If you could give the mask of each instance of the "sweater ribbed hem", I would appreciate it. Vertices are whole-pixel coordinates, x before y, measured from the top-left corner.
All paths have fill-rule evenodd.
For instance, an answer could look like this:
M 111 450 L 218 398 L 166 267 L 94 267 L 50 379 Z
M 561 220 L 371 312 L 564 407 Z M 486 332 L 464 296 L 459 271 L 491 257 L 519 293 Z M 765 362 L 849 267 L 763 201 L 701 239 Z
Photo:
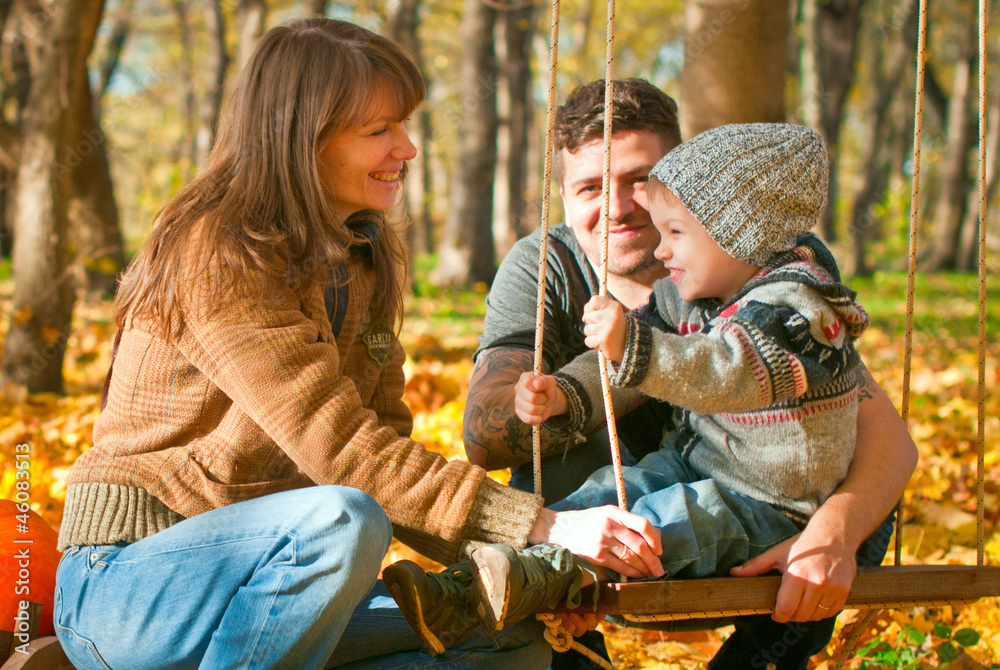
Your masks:
M 185 519 L 142 488 L 108 483 L 81 483 L 67 486 L 64 513 L 57 547 L 61 551 L 70 546 L 108 544 L 120 542 L 132 543 L 154 534 Z
M 486 477 L 479 488 L 468 516 L 460 548 L 460 555 L 467 554 L 480 546 L 493 543 L 504 543 L 516 549 L 520 549 L 527 545 L 527 538 L 543 506 L 543 499 L 538 496 L 502 485 Z

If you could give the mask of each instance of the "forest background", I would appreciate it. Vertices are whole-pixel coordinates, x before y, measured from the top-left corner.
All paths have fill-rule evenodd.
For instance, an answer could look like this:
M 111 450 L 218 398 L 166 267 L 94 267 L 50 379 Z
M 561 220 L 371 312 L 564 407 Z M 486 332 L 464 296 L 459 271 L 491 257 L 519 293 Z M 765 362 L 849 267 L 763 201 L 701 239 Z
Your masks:
M 514 241 L 539 225 L 542 173 L 550 8 L 539 0 L 362 0 L 355 3 L 283 0 L 0 0 L 0 458 L 4 463 L 0 499 L 14 498 L 14 444 L 32 445 L 32 506 L 55 528 L 60 521 L 66 471 L 76 456 L 90 446 L 114 330 L 109 307 L 115 278 L 146 235 L 157 212 L 198 170 L 213 142 L 220 109 L 253 44 L 266 29 L 289 18 L 318 15 L 346 19 L 395 38 L 413 52 L 428 82 L 429 98 L 408 123 L 418 149 L 399 218 L 407 221 L 414 262 L 403 339 L 409 353 L 406 399 L 415 415 L 414 438 L 452 458 L 462 457 L 461 420 L 475 339 L 482 325 L 483 299 L 498 263 Z M 831 200 L 820 229 L 874 320 L 860 347 L 873 373 L 897 404 L 902 397 L 902 351 L 913 136 L 917 1 L 909 0 L 618 0 L 616 21 L 615 77 L 644 76 L 680 101 L 684 137 L 720 123 L 763 120 L 800 122 L 822 131 L 832 155 Z M 976 1 L 929 2 L 922 151 L 914 362 L 909 426 L 922 458 L 906 496 L 905 561 L 975 563 L 976 311 L 978 241 Z M 885 613 L 869 633 L 858 664 L 896 667 L 1000 667 L 1000 615 L 993 599 L 972 606 Z M 562 0 L 557 95 L 604 75 L 606 6 L 593 0 Z M 621 667 L 696 667 L 712 654 L 727 630 L 670 635 L 613 629 L 610 643 Z M 1000 236 L 997 157 L 1000 146 L 1000 31 L 992 25 L 989 35 L 986 237 L 990 333 L 996 333 Z M 999 489 L 995 450 L 1000 419 L 998 348 L 994 336 L 987 341 L 986 503 L 988 560 L 1000 558 L 1000 537 L 994 531 Z M 412 554 L 396 544 L 387 561 Z M 1000 2 L 990 0 L 986 7 L 994 24 Z M 559 200 L 554 190 L 552 221 L 559 221 Z

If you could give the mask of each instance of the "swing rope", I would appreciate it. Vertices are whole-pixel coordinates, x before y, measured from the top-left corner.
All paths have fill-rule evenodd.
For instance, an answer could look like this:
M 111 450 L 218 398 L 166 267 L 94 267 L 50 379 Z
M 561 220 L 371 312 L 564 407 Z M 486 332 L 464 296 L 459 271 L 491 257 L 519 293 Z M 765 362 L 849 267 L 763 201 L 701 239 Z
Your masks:
M 607 0 L 606 67 L 605 82 L 604 125 L 604 161 L 602 177 L 602 200 L 601 223 L 602 236 L 599 293 L 602 297 L 607 295 L 607 276 L 609 225 L 612 123 L 614 110 L 613 93 L 614 48 L 615 0 Z M 602 393 L 616 484 L 619 507 L 624 510 L 628 509 L 624 486 L 623 473 L 608 371 L 608 362 L 603 352 L 598 351 L 598 356 Z
M 901 414 L 904 425 L 908 426 L 910 398 L 910 386 L 912 351 L 912 341 L 918 229 L 919 225 L 919 191 L 925 61 L 926 26 L 927 22 L 927 0 L 919 0 L 918 37 L 916 62 L 915 115 L 913 149 L 913 172 L 910 207 L 906 320 L 904 339 L 903 388 Z M 901 565 L 902 542 L 903 498 L 901 498 L 896 507 L 895 542 L 894 549 L 894 565 Z
M 984 506 L 985 396 L 986 288 L 986 225 L 985 221 L 986 205 L 986 174 L 987 76 L 986 72 L 987 56 L 986 38 L 987 26 L 987 13 L 986 0 L 979 0 L 979 23 L 978 27 L 979 49 L 979 139 L 978 184 L 979 199 L 978 236 L 979 255 L 978 262 L 979 284 L 978 307 L 978 371 L 977 394 L 977 566 L 985 566 L 984 541 Z
M 536 324 L 533 369 L 536 377 L 542 374 L 548 234 L 551 193 L 551 176 L 556 108 L 556 94 L 559 20 L 560 10 L 559 0 L 551 0 L 551 8 L 549 76 L 547 98 L 547 115 L 542 197 L 538 274 L 538 286 L 536 300 Z M 540 613 L 535 617 L 547 627 L 544 636 L 554 651 L 563 652 L 574 649 L 606 670 L 614 670 L 614 666 L 588 648 L 578 643 L 564 626 L 560 614 Z M 604 186 L 604 247 L 602 265 L 601 294 L 605 294 L 607 245 L 607 215 L 609 204 L 607 196 L 610 160 L 610 122 L 611 114 L 606 112 L 605 131 L 605 168 L 603 180 Z M 532 452 L 535 494 L 542 496 L 541 461 L 541 434 L 539 425 L 533 425 L 532 430 Z M 608 48 L 613 57 L 613 0 L 609 0 Z M 618 454 L 616 434 L 612 428 L 614 437 L 613 454 Z M 606 80 L 609 91 L 611 83 L 610 63 Z M 606 110 L 610 109 L 610 91 L 606 93 Z M 606 393 L 606 403 L 610 408 L 610 396 Z M 612 426 L 614 421 L 613 413 L 609 413 Z M 607 375 L 603 375 L 606 384 Z
M 536 377 L 542 374 L 544 330 L 548 232 L 550 210 L 552 155 L 556 109 L 556 82 L 558 50 L 559 17 L 560 9 L 559 0 L 551 0 L 550 57 L 547 102 L 547 116 L 542 195 L 542 210 L 540 228 L 540 243 L 536 305 L 536 325 L 534 351 L 534 373 Z M 537 496 L 542 496 L 541 453 L 540 425 L 533 425 L 532 430 L 532 445 L 534 484 L 534 491 Z

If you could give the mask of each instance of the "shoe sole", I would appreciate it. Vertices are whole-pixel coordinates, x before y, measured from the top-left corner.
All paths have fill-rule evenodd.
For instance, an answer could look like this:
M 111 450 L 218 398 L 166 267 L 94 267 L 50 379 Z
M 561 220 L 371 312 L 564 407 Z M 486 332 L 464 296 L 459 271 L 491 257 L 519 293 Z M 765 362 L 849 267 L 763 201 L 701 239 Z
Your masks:
M 511 565 L 511 558 L 501 551 L 488 546 L 475 551 L 470 560 L 474 577 L 470 593 L 473 607 L 484 627 L 491 633 L 503 630 L 511 598 L 509 574 Z
M 383 581 L 409 624 L 413 627 L 432 656 L 436 656 L 444 651 L 445 647 L 435 634 L 427 626 L 417 590 L 413 568 L 420 571 L 422 577 L 424 571 L 415 564 L 407 565 L 394 564 L 386 568 L 383 572 Z

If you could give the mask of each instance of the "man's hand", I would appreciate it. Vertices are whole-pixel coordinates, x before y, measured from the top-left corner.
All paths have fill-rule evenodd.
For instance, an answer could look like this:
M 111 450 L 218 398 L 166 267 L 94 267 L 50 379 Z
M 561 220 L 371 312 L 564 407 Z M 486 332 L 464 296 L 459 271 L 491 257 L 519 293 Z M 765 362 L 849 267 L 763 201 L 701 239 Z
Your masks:
M 563 613 L 561 616 L 562 624 L 570 634 L 575 638 L 580 636 L 589 631 L 594 630 L 597 626 L 604 618 L 604 614 L 588 613 Z
M 664 571 L 658 556 L 662 553 L 660 532 L 645 518 L 609 505 L 584 510 L 555 512 L 544 508 L 527 540 L 533 544 L 551 542 L 559 544 L 596 565 L 614 570 L 627 577 L 662 576 Z
M 563 414 L 567 409 L 566 395 L 559 389 L 553 376 L 549 375 L 535 376 L 533 372 L 526 372 L 521 375 L 515 389 L 515 397 L 514 404 L 515 412 L 520 419 L 530 425 L 540 424 L 552 416 Z
M 599 349 L 610 360 L 620 363 L 624 356 L 626 324 L 623 308 L 621 304 L 604 296 L 593 296 L 585 306 L 583 318 L 584 323 L 585 345 L 592 349 Z
M 830 539 L 821 532 L 811 531 L 808 526 L 803 532 L 773 547 L 742 565 L 731 570 L 732 575 L 738 577 L 757 576 L 777 569 L 783 574 L 772 619 L 781 623 L 789 621 L 816 621 L 836 615 L 844 606 L 857 571 L 855 553 L 842 544 L 832 545 Z

